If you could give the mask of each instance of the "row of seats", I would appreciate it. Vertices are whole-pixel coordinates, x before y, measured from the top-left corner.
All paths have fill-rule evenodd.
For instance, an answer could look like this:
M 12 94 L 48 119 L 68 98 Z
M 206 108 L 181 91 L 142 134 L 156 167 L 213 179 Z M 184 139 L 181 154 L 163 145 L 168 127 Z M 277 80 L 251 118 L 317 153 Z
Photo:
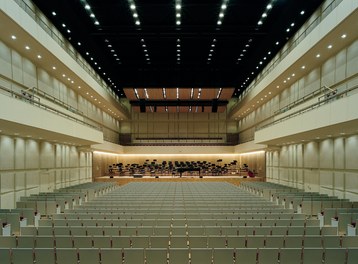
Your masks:
M 216 226 L 198 227 L 200 226 L 184 227 L 147 227 L 143 226 L 135 227 L 97 226 L 58 226 L 56 227 L 46 226 L 34 227 L 29 226 L 21 228 L 21 235 L 80 235 L 85 236 L 98 235 L 149 235 L 321 235 L 323 231 L 324 235 L 337 235 L 337 228 L 333 227 L 323 227 L 322 229 L 318 226 L 256 226 L 221 226 L 223 227 Z
M 106 212 L 97 210 L 97 212 L 78 213 L 74 213 L 54 214 L 52 219 L 117 219 L 126 219 L 124 220 L 133 219 L 185 219 L 189 220 L 194 219 L 227 219 L 231 220 L 244 219 L 306 219 L 306 216 L 302 214 L 292 213 L 252 213 L 230 214 L 219 214 L 221 213 L 213 214 L 215 213 L 189 214 L 176 213 L 170 214 L 158 214 L 154 213 L 142 214 L 133 214 L 129 215 L 125 213 L 121 214 L 111 211 Z
M 308 218 L 303 214 L 295 213 L 293 209 L 285 209 L 281 204 L 274 204 L 228 183 L 199 182 L 195 183 L 179 182 L 167 182 L 137 183 L 126 184 L 83 205 L 77 205 L 72 209 L 40 221 L 38 228 L 26 227 L 21 229 L 22 235 L 4 246 L 10 250 L 10 257 L 14 256 L 14 251 L 26 248 L 33 253 L 29 261 L 39 262 L 36 256 L 37 250 L 52 250 L 53 255 L 47 263 L 85 263 L 105 263 L 108 252 L 114 253 L 110 263 L 126 263 L 137 264 L 146 263 L 167 264 L 178 263 L 183 264 L 220 263 L 224 264 L 251 263 L 259 264 L 266 263 L 330 263 L 334 264 L 353 263 L 355 248 L 358 248 L 358 240 L 351 238 L 338 236 L 336 227 L 320 227 L 318 218 Z M 90 251 L 93 256 L 84 261 L 84 251 Z M 67 254 L 61 252 L 68 250 Z
M 187 263 L 199 264 L 276 264 L 274 263 L 295 264 L 299 263 L 306 264 L 315 264 L 319 263 L 330 264 L 340 263 L 355 264 L 358 258 L 358 248 L 332 248 L 328 249 L 314 248 L 280 248 L 240 249 L 227 248 L 203 249 L 141 249 L 125 248 L 120 250 L 116 249 L 80 248 L 79 249 L 69 248 L 58 249 L 42 248 L 31 249 L 27 248 L 15 248 L 17 249 L 0 248 L 0 255 L 1 263 L 6 264 L 70 264 L 74 263 L 99 264 L 157 264 L 163 263 L 174 264 L 189 264 Z
M 124 248 L 128 247 L 137 248 L 207 248 L 224 248 L 228 247 L 237 248 L 293 248 L 308 247 L 325 248 L 358 247 L 358 236 L 261 236 L 20 236 L 0 237 L 0 247 L 18 248 L 16 247 L 41 248 L 51 247 L 62 248 L 89 248 L 93 247 L 104 248 Z
M 175 226 L 221 226 L 319 226 L 319 219 L 246 219 L 237 219 L 233 220 L 229 219 L 162 219 L 116 219 L 118 220 L 110 219 L 43 219 L 39 221 L 39 226 L 50 226 L 54 227 L 63 226 L 133 226 L 170 226 L 174 227 Z

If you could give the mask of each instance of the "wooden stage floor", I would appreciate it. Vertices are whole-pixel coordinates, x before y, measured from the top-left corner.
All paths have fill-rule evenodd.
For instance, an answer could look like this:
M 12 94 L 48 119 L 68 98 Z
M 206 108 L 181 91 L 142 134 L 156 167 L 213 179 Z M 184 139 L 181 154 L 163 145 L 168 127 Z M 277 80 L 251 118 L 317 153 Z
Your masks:
M 227 182 L 236 185 L 240 185 L 241 182 L 252 181 L 264 181 L 264 178 L 257 177 L 249 178 L 245 178 L 242 176 L 204 176 L 201 178 L 198 176 L 183 176 L 181 177 L 177 176 L 171 177 L 173 176 L 157 176 L 157 178 L 153 176 L 145 176 L 138 178 L 131 176 L 114 176 L 111 179 L 110 176 L 104 176 L 100 177 L 93 178 L 95 182 L 115 182 L 119 185 L 123 185 L 132 182 L 198 182 L 202 181 L 209 182 Z

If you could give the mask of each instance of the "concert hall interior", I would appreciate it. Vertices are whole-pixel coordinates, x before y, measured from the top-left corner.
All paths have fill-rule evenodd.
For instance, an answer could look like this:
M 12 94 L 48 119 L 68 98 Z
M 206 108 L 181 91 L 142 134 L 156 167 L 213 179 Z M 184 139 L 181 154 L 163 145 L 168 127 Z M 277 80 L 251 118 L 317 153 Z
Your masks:
M 358 256 L 358 232 L 355 228 L 358 214 L 358 0 L 311 0 L 307 1 L 273 0 L 248 1 L 236 0 L 122 0 L 60 0 L 0 0 L 0 224 L 0 263 L 117 263 L 181 263 L 199 264 L 236 263 L 356 263 Z

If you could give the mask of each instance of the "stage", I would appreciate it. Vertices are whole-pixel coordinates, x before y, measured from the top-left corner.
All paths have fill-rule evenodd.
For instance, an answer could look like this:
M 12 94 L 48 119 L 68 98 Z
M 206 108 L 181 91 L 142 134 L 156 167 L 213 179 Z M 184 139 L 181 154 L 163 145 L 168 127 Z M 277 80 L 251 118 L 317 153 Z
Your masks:
M 138 175 L 134 176 L 112 176 L 112 178 L 109 176 L 103 176 L 94 178 L 94 182 L 115 182 L 119 185 L 123 185 L 132 182 L 197 182 L 201 181 L 212 182 L 227 182 L 236 185 L 240 185 L 241 182 L 252 181 L 264 181 L 264 178 L 256 177 L 248 178 L 250 177 L 240 176 L 221 175 L 219 176 L 203 176 L 202 178 L 198 176 L 183 176 L 181 177 L 177 176 L 171 177 L 173 176 L 141 176 Z

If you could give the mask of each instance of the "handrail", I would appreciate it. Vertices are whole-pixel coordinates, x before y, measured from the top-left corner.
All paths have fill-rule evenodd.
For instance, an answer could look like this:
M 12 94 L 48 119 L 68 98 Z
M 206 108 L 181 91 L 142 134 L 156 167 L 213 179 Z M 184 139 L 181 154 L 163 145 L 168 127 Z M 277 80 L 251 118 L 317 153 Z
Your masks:
M 248 95 L 249 91 L 265 78 L 288 54 L 290 52 L 300 43 L 304 40 L 307 35 L 315 28 L 316 28 L 323 19 L 330 14 L 339 3 L 344 0 L 334 0 L 323 10 L 322 10 L 320 15 L 313 21 L 308 25 L 306 29 L 291 42 L 286 49 L 281 51 L 271 60 L 270 64 L 265 67 L 257 77 L 257 78 L 253 80 L 248 88 L 246 88 L 239 98 L 238 102 L 233 106 L 231 112 L 235 110 L 240 102 Z
M 82 116 L 84 116 L 84 113 L 81 111 L 62 101 L 55 97 L 50 95 L 43 91 L 42 91 L 36 87 L 31 88 L 33 89 L 34 93 L 35 93 L 41 97 L 47 99 L 48 99 L 54 103 L 55 103 L 74 113 L 78 114 Z
M 286 112 L 287 111 L 291 109 L 295 106 L 300 104 L 322 93 L 323 87 L 320 88 L 314 91 L 309 94 L 304 96 L 297 100 L 281 108 L 274 112 L 274 116 L 275 115 Z
M 102 129 L 100 128 L 85 122 L 84 121 L 67 114 L 56 109 L 48 106 L 37 101 L 32 98 L 28 97 L 27 93 L 24 95 L 21 93 L 16 92 L 2 86 L 0 86 L 0 90 L 7 92 L 9 94 L 8 96 L 13 98 L 18 99 L 31 104 L 42 109 L 49 111 L 73 121 L 100 131 L 102 131 Z
M 272 122 L 261 127 L 257 127 L 255 131 L 258 131 L 284 121 L 291 118 L 317 108 L 329 102 L 333 99 L 338 99 L 343 98 L 343 96 L 354 90 L 358 89 L 358 85 L 357 85 L 350 88 L 348 89 L 338 93 L 336 93 L 328 97 L 325 96 L 323 100 L 319 100 L 318 102 L 306 107 L 292 113 L 286 116 L 276 120 Z
M 58 33 L 54 32 L 47 24 L 51 22 L 46 22 L 42 20 L 30 6 L 23 0 L 14 0 L 19 6 L 21 8 L 46 32 L 47 32 L 49 36 L 59 44 L 64 51 L 72 57 L 90 76 L 94 78 L 96 82 L 112 96 L 119 104 L 123 111 L 127 112 L 126 107 L 119 101 L 119 97 L 107 86 L 105 82 L 96 72 L 92 67 L 85 63 L 84 64 L 85 59 L 75 50 L 71 50 L 68 46 L 58 35 Z

